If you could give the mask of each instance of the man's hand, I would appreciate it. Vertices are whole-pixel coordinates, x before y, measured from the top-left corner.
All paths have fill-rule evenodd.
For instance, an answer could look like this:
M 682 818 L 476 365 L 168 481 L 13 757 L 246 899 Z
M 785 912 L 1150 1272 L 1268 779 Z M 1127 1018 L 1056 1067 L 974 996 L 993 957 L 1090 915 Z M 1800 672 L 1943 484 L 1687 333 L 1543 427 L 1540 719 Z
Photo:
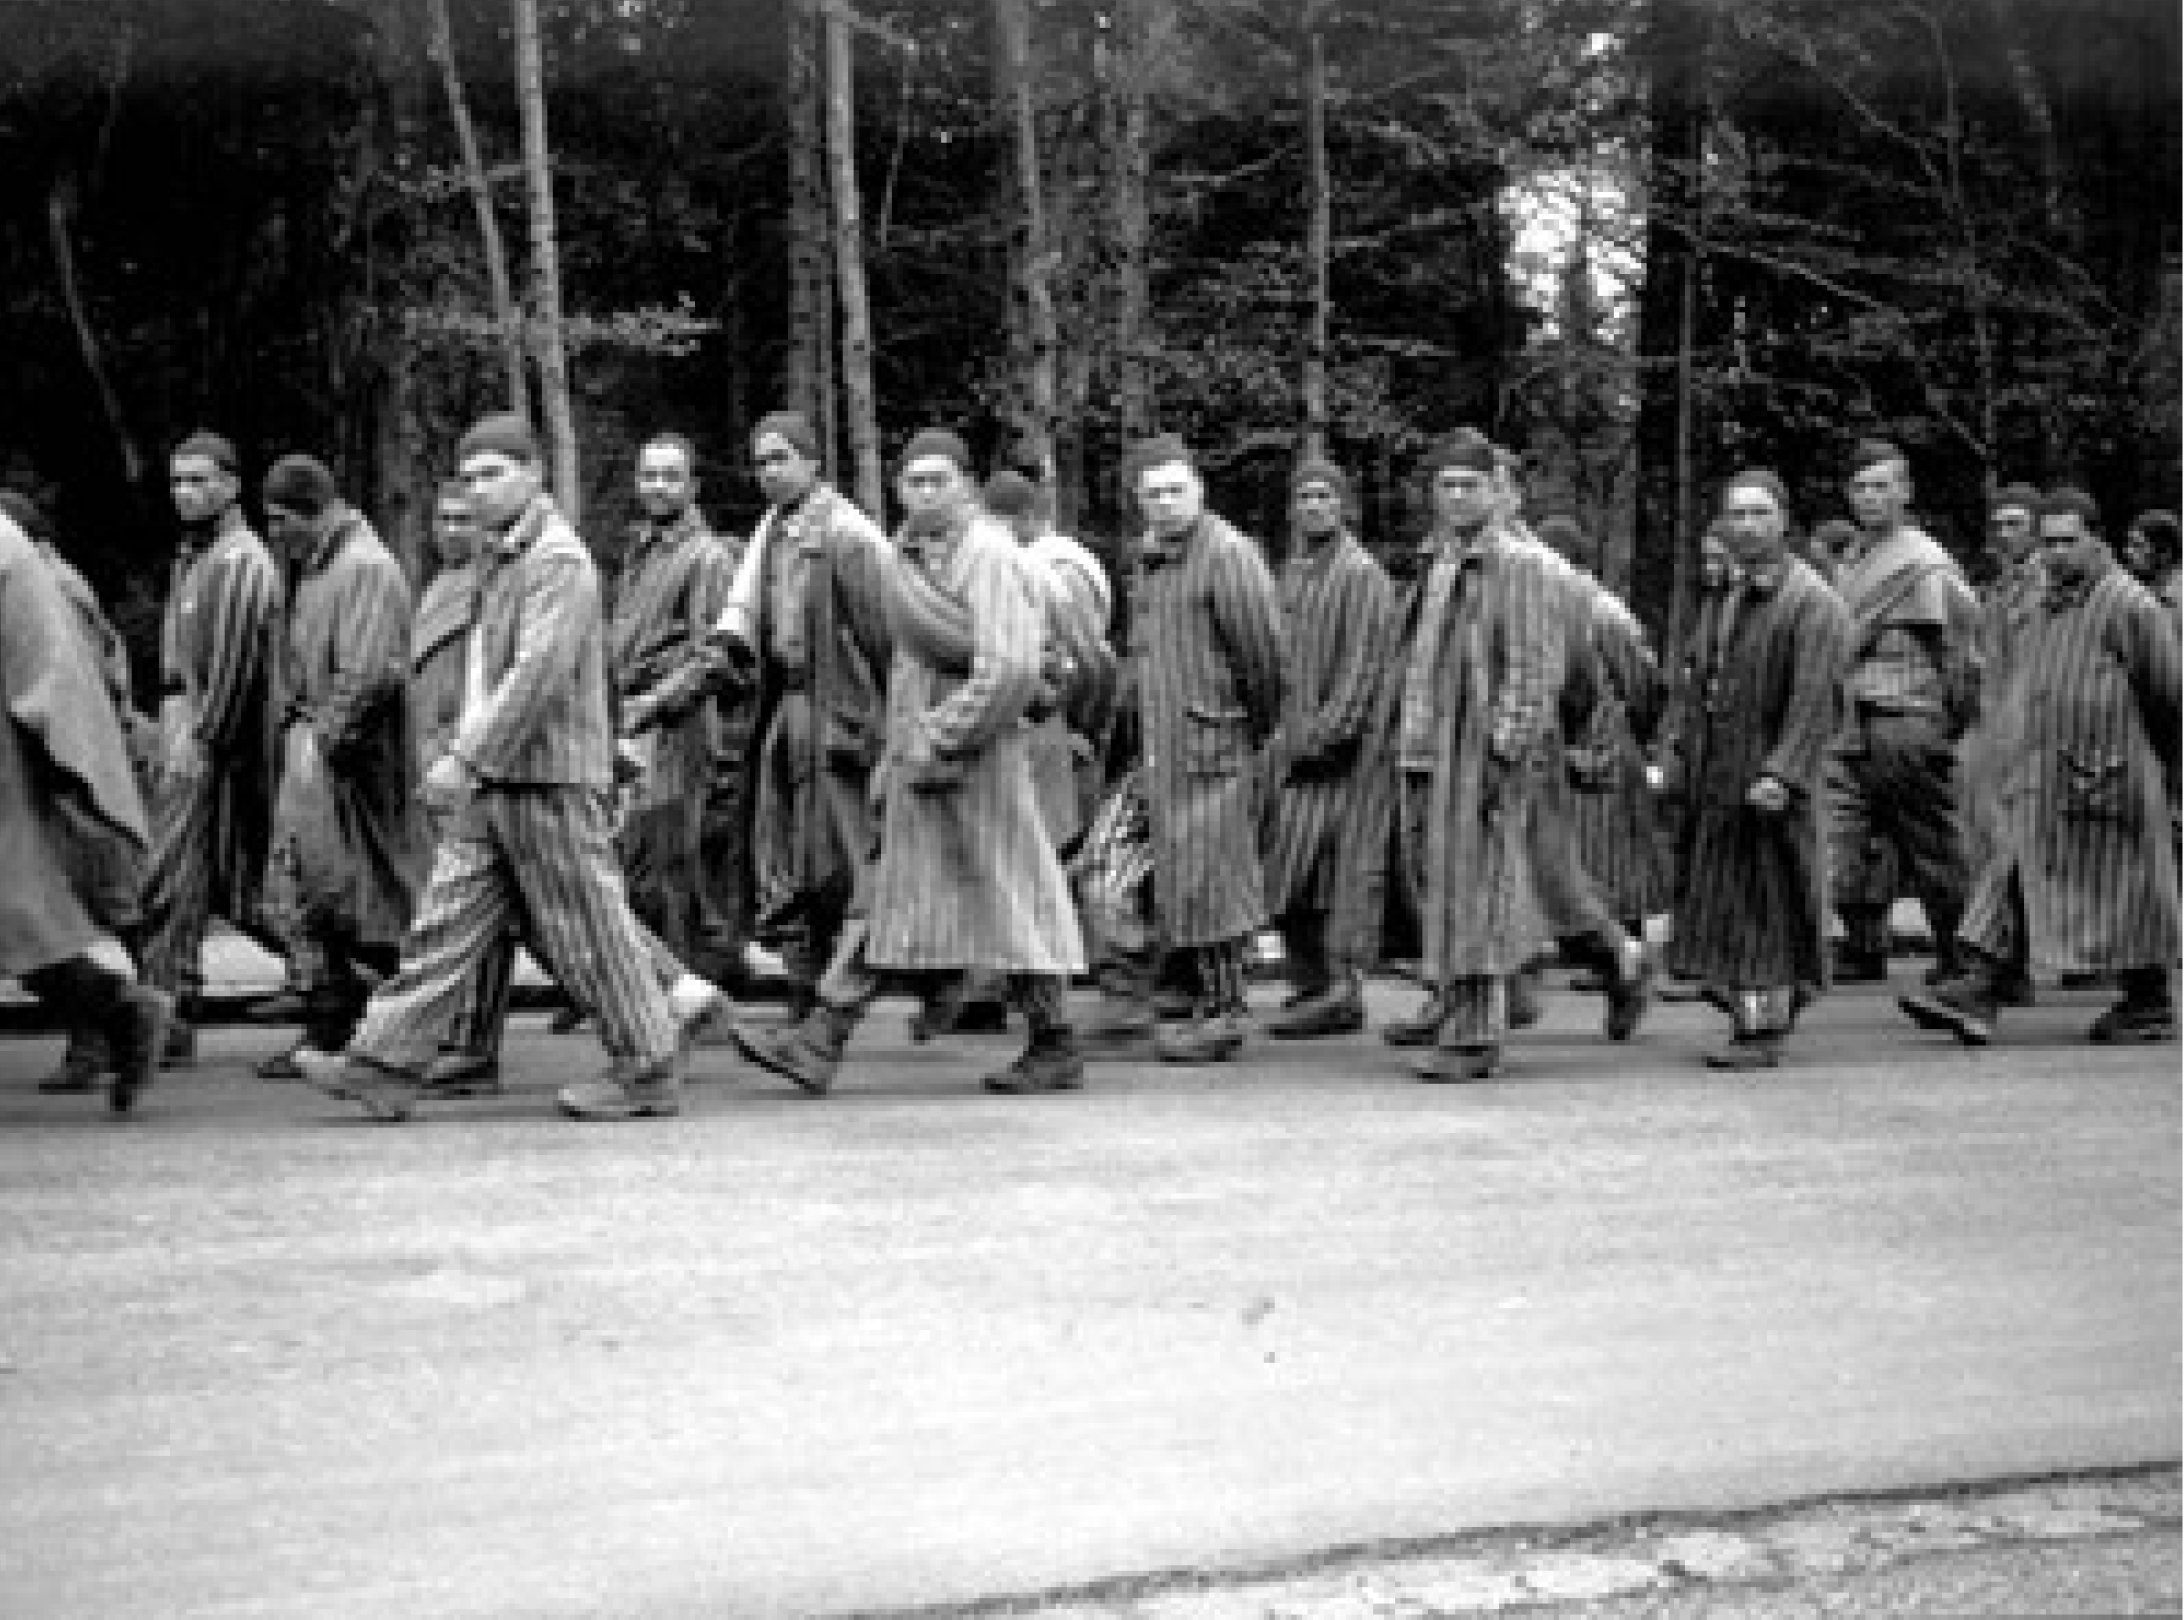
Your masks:
M 459 811 L 477 789 L 479 779 L 467 762 L 451 751 L 442 755 L 430 768 L 423 782 L 420 795 L 427 807 L 439 814 L 451 815 Z
M 1762 775 L 1753 782 L 1746 792 L 1745 801 L 1749 806 L 1766 814 L 1780 814 L 1789 807 L 1790 791 L 1779 779 L 1771 775 Z
M 209 756 L 202 743 L 191 732 L 174 733 L 168 740 L 163 767 L 167 779 L 178 782 L 192 782 L 202 779 L 209 770 Z

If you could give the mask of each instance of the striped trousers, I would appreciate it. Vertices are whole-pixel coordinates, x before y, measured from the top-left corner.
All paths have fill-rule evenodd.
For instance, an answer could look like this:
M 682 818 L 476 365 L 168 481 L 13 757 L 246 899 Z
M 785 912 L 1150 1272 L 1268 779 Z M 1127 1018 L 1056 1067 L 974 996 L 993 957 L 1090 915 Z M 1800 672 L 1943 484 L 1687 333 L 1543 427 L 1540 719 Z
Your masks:
M 610 1055 L 642 1066 L 667 1061 L 677 1052 L 677 1034 L 644 932 L 633 917 L 616 857 L 606 793 L 574 786 L 491 787 L 478 794 L 438 850 L 422 903 L 404 942 L 401 966 L 375 993 L 349 1050 L 380 1065 L 403 1072 L 418 1072 L 441 1048 L 470 997 L 479 967 L 514 928 L 525 934 L 545 966 L 598 1021 L 600 1037 Z
M 253 858 L 240 842 L 229 801 L 240 789 L 211 772 L 192 782 L 167 784 L 160 794 L 143 888 L 140 960 L 143 982 L 172 993 L 185 1005 L 202 991 L 202 952 L 210 921 L 215 912 L 271 953 L 285 957 L 291 943 L 267 924 L 256 898 L 263 872 L 236 869 Z

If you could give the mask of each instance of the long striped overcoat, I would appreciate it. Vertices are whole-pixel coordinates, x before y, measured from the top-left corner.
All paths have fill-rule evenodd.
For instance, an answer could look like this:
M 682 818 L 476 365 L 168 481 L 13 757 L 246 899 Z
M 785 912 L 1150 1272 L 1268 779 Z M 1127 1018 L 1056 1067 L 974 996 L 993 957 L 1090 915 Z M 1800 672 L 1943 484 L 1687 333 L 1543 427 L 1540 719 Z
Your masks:
M 293 848 L 296 916 L 313 931 L 333 930 L 359 945 L 396 945 L 402 938 L 423 879 L 429 846 L 415 794 L 414 759 L 404 693 L 412 615 L 410 590 L 402 568 L 361 515 L 351 511 L 340 518 L 299 570 L 281 665 L 288 761 L 277 806 L 275 838 Z M 307 752 L 311 766 L 295 763 Z
M 1829 897 L 1823 838 L 1822 780 L 1827 752 L 1839 729 L 1852 623 L 1841 599 L 1810 567 L 1791 555 L 1771 592 L 1745 582 L 1718 608 L 1734 616 L 1707 691 L 1694 693 L 1683 737 L 1688 826 L 1670 962 L 1672 971 L 1734 988 L 1823 987 L 1830 981 L 1825 927 Z M 1790 805 L 1778 814 L 1747 805 L 1746 793 L 1761 776 L 1773 776 L 1789 790 Z
M 1364 966 L 1380 961 L 1389 951 L 1391 912 L 1413 920 L 1418 903 L 1398 848 L 1395 812 L 1399 794 L 1396 740 L 1403 681 L 1423 602 L 1425 568 L 1415 567 L 1392 579 L 1386 642 L 1362 738 L 1359 765 L 1353 779 L 1356 796 L 1340 846 L 1329 932 L 1330 949 L 1342 959 Z
M 410 631 L 408 687 L 411 738 L 417 774 L 421 777 L 445 751 L 460 719 L 465 695 L 468 638 L 476 612 L 478 596 L 478 565 L 474 560 L 440 570 L 426 583 Z
M 2053 594 L 2027 624 L 2010 691 L 2022 717 L 2021 744 L 2002 785 L 2001 849 L 1981 873 L 1960 933 L 1976 945 L 2006 955 L 2009 880 L 2021 885 L 2031 965 L 2060 972 L 2109 971 L 2174 963 L 2179 947 L 2178 876 L 2164 781 L 2179 755 L 2179 657 L 2177 637 L 2163 606 L 2111 563 L 2086 587 Z
M 284 591 L 280 570 L 259 538 L 231 508 L 206 546 L 188 545 L 177 557 L 161 635 L 161 729 L 164 736 L 186 733 L 205 751 L 210 768 L 194 780 L 163 779 L 155 795 L 153 860 L 147 895 L 153 898 L 195 886 L 177 870 L 190 867 L 204 872 L 211 912 L 243 927 L 258 923 L 279 760 L 275 669 L 283 621 Z
M 1279 724 L 1283 701 L 1285 653 L 1277 589 L 1258 545 L 1218 516 L 1208 512 L 1177 542 L 1143 541 L 1130 594 L 1129 658 L 1139 712 L 1142 761 L 1153 848 L 1155 903 L 1162 939 L 1171 948 L 1230 941 L 1262 925 L 1267 915 L 1258 843 L 1259 755 Z
M 1346 530 L 1292 557 L 1280 571 L 1279 590 L 1289 656 L 1281 727 L 1268 752 L 1269 795 L 1262 837 L 1268 910 L 1277 917 L 1297 910 L 1328 911 L 1334 900 L 1343 841 L 1354 836 L 1357 806 L 1375 764 L 1365 747 L 1387 657 L 1396 592 L 1382 568 Z
M 1403 814 L 1420 869 L 1422 968 L 1429 984 L 1506 975 L 1524 966 L 1544 934 L 1529 847 L 1532 801 L 1547 763 L 1567 661 L 1567 593 L 1550 552 L 1494 527 L 1471 549 L 1447 548 L 1428 571 L 1418 636 L 1408 661 L 1432 660 L 1426 687 L 1430 772 L 1405 771 Z M 1455 569 L 1440 623 L 1433 624 L 1434 572 Z M 1392 679 L 1408 688 L 1408 669 L 1395 671 Z
M 1651 789 L 1646 780 L 1646 758 L 1665 703 L 1665 682 L 1640 624 L 1618 597 L 1603 587 L 1590 596 L 1589 626 L 1596 698 L 1582 734 L 1567 751 L 1568 776 L 1573 790 L 1572 817 L 1579 860 L 1611 913 L 1619 920 L 1644 918 L 1665 904 L 1664 852 Z
M 912 636 L 898 635 L 889 680 L 883 821 L 872 889 L 867 954 L 874 966 L 905 969 L 979 969 L 1054 974 L 1080 971 L 1086 960 L 1076 912 L 1036 797 L 1024 710 L 1038 690 L 1048 617 L 1044 583 L 1008 528 L 980 513 L 933 539 L 903 539 L 890 567 L 917 576 L 950 607 L 967 617 L 970 647 L 967 673 L 944 671 Z
M 1968 869 L 1975 877 L 2000 847 L 2002 790 L 2013 760 L 2022 746 L 2022 709 L 2015 686 L 2016 672 L 2026 634 L 2039 613 L 2045 578 L 2036 558 L 2006 570 L 1982 593 L 1980 625 L 1980 698 L 1977 716 L 1959 744 L 1959 790 Z

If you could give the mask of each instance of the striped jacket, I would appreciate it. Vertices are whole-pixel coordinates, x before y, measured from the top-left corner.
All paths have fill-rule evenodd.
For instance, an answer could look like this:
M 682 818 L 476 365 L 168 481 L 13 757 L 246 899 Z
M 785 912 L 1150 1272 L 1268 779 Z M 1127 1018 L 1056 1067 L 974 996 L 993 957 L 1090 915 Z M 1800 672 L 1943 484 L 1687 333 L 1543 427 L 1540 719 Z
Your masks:
M 612 781 L 614 736 L 610 722 L 600 583 L 590 552 L 549 497 L 541 494 L 505 534 L 486 540 L 482 553 L 477 616 L 470 653 L 477 702 L 467 703 L 451 747 L 490 785 L 563 785 L 608 788 Z
M 1640 623 L 1613 593 L 1600 586 L 1592 593 L 1587 627 L 1591 642 L 1594 701 L 1582 733 L 1571 741 L 1566 760 L 1573 796 L 1571 805 L 1578 857 L 1611 913 L 1619 919 L 1642 918 L 1663 906 L 1664 864 L 1651 790 L 1645 776 L 1646 756 L 1661 715 L 1666 688 Z
M 2001 788 L 2000 849 L 1981 874 L 1960 932 L 1974 943 L 1991 949 L 2005 937 L 2011 876 L 2021 885 L 2032 965 L 2058 971 L 2099 971 L 2172 964 L 2179 950 L 2178 876 L 2163 779 L 2179 764 L 2179 644 L 2165 608 L 2112 563 L 2084 587 L 2051 588 L 2021 641 L 2008 695 L 2022 716 L 2021 746 L 2006 770 Z
M 622 553 L 605 637 L 619 732 L 625 735 L 650 735 L 650 764 L 638 793 L 643 804 L 687 800 L 709 788 L 720 739 L 719 716 L 705 689 L 688 680 L 701 641 L 724 609 L 735 574 L 736 557 L 708 531 L 701 513 L 693 505 L 664 529 L 648 523 L 637 525 Z
M 1279 586 L 1289 657 L 1281 730 L 1267 756 L 1270 786 L 1263 836 L 1267 904 L 1276 917 L 1296 909 L 1327 910 L 1334 898 L 1341 839 L 1350 835 L 1364 784 L 1379 761 L 1366 753 L 1370 721 L 1386 665 L 1396 593 L 1385 572 L 1346 531 L 1315 550 L 1304 550 L 1283 565 Z
M 1756 989 L 1829 983 L 1826 925 L 1828 893 L 1822 834 L 1822 778 L 1826 754 L 1839 728 L 1852 625 L 1843 602 L 1808 565 L 1786 557 L 1779 583 L 1769 592 L 1746 582 L 1700 620 L 1702 633 L 1712 635 L 1729 614 L 1726 639 L 1717 640 L 1709 680 L 1689 694 L 1686 729 L 1679 735 L 1686 795 L 1685 851 L 1670 964 L 1675 971 L 1731 987 Z M 1772 776 L 1790 790 L 1790 805 L 1777 815 L 1747 805 L 1746 793 L 1761 776 Z
M 1277 590 L 1257 543 L 1209 512 L 1175 542 L 1146 538 L 1135 562 L 1130 600 L 1129 667 L 1139 714 L 1142 761 L 1154 852 L 1156 904 L 1163 941 L 1171 947 L 1211 944 L 1238 937 L 1260 926 L 1267 916 L 1257 837 L 1257 756 L 1276 730 L 1283 704 L 1285 652 Z

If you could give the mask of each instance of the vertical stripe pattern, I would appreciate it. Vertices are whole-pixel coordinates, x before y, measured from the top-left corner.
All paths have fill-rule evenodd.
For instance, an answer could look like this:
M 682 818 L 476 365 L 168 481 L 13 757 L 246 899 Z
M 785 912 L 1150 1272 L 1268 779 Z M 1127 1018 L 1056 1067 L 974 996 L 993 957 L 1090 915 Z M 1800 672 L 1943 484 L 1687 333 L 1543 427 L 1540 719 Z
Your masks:
M 1261 925 L 1267 915 L 1257 837 L 1258 754 L 1278 725 L 1283 701 L 1285 647 L 1275 582 L 1256 543 L 1210 512 L 1173 547 L 1146 541 L 1133 579 L 1129 644 L 1140 716 L 1145 786 L 1154 853 L 1156 904 L 1165 945 L 1179 947 L 1229 940 Z

